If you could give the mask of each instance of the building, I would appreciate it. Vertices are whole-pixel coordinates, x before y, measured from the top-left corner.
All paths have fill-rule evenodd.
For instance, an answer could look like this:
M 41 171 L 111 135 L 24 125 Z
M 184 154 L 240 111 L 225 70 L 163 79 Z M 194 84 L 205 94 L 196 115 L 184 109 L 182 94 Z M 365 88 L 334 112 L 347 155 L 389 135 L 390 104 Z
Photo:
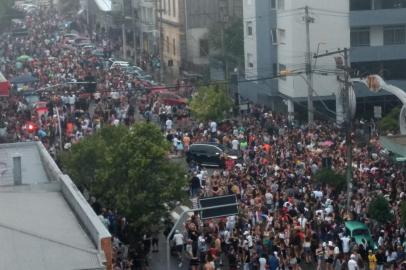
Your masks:
M 44 147 L 40 142 L 29 142 L 25 143 L 0 144 L 0 208 L 1 212 L 0 221 L 0 236 L 3 243 L 0 247 L 0 257 L 2 269 L 22 270 L 27 269 L 35 270 L 72 269 L 112 269 L 112 258 L 111 235 L 102 223 L 68 175 L 62 173 Z
M 350 0 L 351 53 L 351 65 L 354 72 L 353 76 L 359 77 L 371 74 L 377 74 L 384 78 L 386 82 L 394 85 L 406 91 L 406 0 Z M 357 98 L 357 113 L 362 116 L 369 117 L 374 115 L 374 107 L 379 107 L 384 115 L 394 107 L 400 104 L 399 100 L 394 96 L 386 92 L 372 93 L 365 90 L 362 86 L 358 86 L 356 90 Z
M 158 53 L 159 46 L 158 42 L 159 32 L 157 29 L 157 18 L 156 14 L 157 14 L 156 0 L 138 0 L 137 3 L 138 18 L 139 30 L 139 52 L 145 53 L 149 55 Z
M 235 18 L 242 18 L 242 0 L 161 0 L 159 9 L 162 9 L 162 33 L 163 64 L 167 74 L 171 78 L 178 78 L 182 71 L 203 72 L 208 68 L 210 57 L 210 52 L 208 36 L 209 29 L 217 27 L 220 29 Z
M 276 76 L 283 70 L 288 70 L 294 73 L 304 73 L 306 68 L 307 54 L 306 42 L 307 38 L 306 29 L 306 19 L 309 23 L 310 53 L 312 57 L 316 52 L 332 51 L 350 46 L 349 20 L 349 3 L 345 1 L 323 0 L 244 0 L 244 34 L 245 56 L 245 78 L 251 81 L 240 85 L 240 95 L 253 101 L 265 104 L 279 110 L 287 110 L 292 114 L 305 115 L 308 91 L 308 84 L 304 75 L 289 76 L 277 79 L 270 79 Z M 334 57 L 320 58 L 316 62 L 311 58 L 312 67 L 315 71 L 313 75 L 314 103 L 318 110 L 321 100 L 334 108 L 342 87 L 337 80 L 336 75 L 329 72 L 336 70 Z M 308 9 L 308 16 L 306 16 L 306 5 Z

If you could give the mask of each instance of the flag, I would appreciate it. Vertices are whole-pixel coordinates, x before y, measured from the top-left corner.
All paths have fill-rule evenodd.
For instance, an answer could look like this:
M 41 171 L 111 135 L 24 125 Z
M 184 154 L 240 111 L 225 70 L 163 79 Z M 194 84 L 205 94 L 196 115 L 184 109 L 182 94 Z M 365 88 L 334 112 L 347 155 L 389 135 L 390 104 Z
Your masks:
M 11 88 L 10 83 L 4 76 L 0 71 L 0 97 L 7 97 L 9 96 L 10 88 Z

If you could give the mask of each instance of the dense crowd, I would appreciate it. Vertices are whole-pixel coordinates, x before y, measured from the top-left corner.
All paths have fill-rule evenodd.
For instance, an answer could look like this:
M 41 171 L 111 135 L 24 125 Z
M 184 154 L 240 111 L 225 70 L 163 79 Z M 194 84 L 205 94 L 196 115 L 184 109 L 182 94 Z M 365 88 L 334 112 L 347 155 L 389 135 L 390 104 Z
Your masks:
M 140 109 L 146 120 L 160 123 L 176 154 L 184 153 L 193 142 L 215 142 L 239 152 L 238 160 L 225 159 L 223 166 L 209 175 L 205 169 L 197 165 L 191 165 L 191 197 L 218 196 L 235 193 L 239 202 L 239 215 L 202 221 L 197 212 L 184 223 L 184 230 L 176 232 L 173 237 L 175 255 L 179 256 L 179 265 L 189 263 L 191 269 L 217 269 L 226 264 L 227 269 L 264 270 L 313 268 L 330 270 L 349 269 L 400 269 L 406 255 L 405 229 L 400 225 L 399 207 L 405 198 L 405 177 L 401 166 L 390 160 L 387 153 L 379 144 L 376 132 L 372 129 L 368 143 L 360 145 L 354 137 L 353 188 L 349 212 L 345 206 L 347 193 L 314 181 L 315 174 L 327 166 L 340 173 L 344 173 L 346 168 L 345 153 L 346 149 L 345 138 L 341 130 L 333 124 L 323 123 L 293 125 L 286 117 L 255 106 L 243 117 L 236 118 L 227 128 L 214 121 L 197 124 L 191 120 L 186 109 L 161 104 L 155 95 L 143 100 Z M 104 57 L 100 58 L 71 46 L 62 35 L 67 31 L 59 23 L 65 19 L 56 12 L 42 12 L 26 17 L 25 24 L 30 33 L 26 36 L 3 35 L 0 41 L 0 70 L 9 79 L 28 74 L 36 78 L 35 82 L 25 83 L 21 90 L 15 86 L 11 97 L 0 101 L 0 129 L 5 125 L 9 141 L 41 140 L 53 155 L 60 147 L 66 150 L 82 138 L 95 132 L 103 125 L 129 125 L 136 121 L 138 106 L 136 93 L 143 93 L 148 84 L 117 69 L 109 69 Z M 158 228 L 152 228 L 150 233 L 145 235 L 141 249 L 128 250 L 125 217 L 103 208 L 92 197 L 91 202 L 102 221 L 114 235 L 115 269 L 141 269 L 146 263 L 146 254 L 157 250 Z M 395 220 L 390 223 L 379 224 L 367 216 L 368 204 L 378 195 L 384 196 L 390 204 Z M 350 236 L 343 223 L 349 220 L 359 220 L 369 227 L 375 244 L 360 242 Z M 41 99 L 46 101 L 45 108 L 31 107 L 22 93 L 28 89 L 40 90 Z M 84 86 L 75 83 L 85 81 L 90 77 L 97 81 L 96 95 L 87 94 Z M 32 60 L 18 62 L 17 57 L 28 54 Z M 108 40 L 95 41 L 102 47 L 110 47 Z M 191 89 L 180 87 L 186 96 L 191 96 Z M 82 22 L 78 18 L 75 22 L 80 32 Z

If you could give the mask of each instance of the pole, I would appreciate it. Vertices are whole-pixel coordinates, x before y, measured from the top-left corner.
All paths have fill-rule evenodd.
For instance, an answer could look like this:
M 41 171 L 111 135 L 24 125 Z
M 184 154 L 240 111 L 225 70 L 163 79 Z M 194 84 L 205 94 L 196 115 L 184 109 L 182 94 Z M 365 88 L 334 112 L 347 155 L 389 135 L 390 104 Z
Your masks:
M 353 148 L 351 136 L 352 130 L 352 118 L 350 104 L 350 92 L 349 71 L 348 50 L 346 47 L 344 50 L 344 65 L 345 71 L 344 75 L 345 75 L 344 81 L 345 85 L 344 94 L 344 100 L 346 116 L 346 142 L 347 146 L 346 151 L 347 166 L 346 171 L 347 193 L 346 209 L 349 211 L 351 202 L 352 192 L 352 148 Z
M 163 26 L 163 16 L 162 1 L 165 1 L 163 0 L 156 0 L 159 1 L 159 18 L 160 16 L 159 24 L 159 29 L 160 33 L 159 38 L 160 45 L 159 43 L 160 50 L 159 48 L 160 60 L 160 82 L 163 82 L 164 80 L 164 65 L 165 67 L 164 58 L 164 47 Z
M 182 61 L 186 64 L 185 65 L 183 68 L 185 70 L 187 70 L 188 56 L 188 21 L 187 4 L 187 0 L 184 0 L 184 14 L 185 20 L 184 18 L 185 26 L 184 34 L 185 42 L 184 59 L 186 60 Z
M 59 109 L 56 107 L 54 107 L 55 110 L 57 115 L 58 123 L 58 129 L 60 144 L 59 142 L 60 148 L 61 153 L 63 150 L 63 146 L 62 135 L 61 122 L 60 118 Z
M 314 118 L 313 97 L 313 80 L 312 71 L 311 60 L 310 39 L 310 23 L 314 23 L 314 18 L 310 17 L 309 14 L 309 8 L 307 5 L 305 8 L 305 15 L 304 19 L 306 24 L 306 72 L 308 83 L 309 81 L 308 88 L 308 97 L 307 101 L 308 105 L 308 121 L 310 125 L 313 122 Z
M 123 60 L 126 60 L 127 56 L 126 53 L 127 49 L 126 46 L 126 37 L 125 20 L 125 15 L 124 2 L 123 0 L 122 11 L 122 21 L 123 19 L 122 26 L 122 38 L 123 46 L 122 44 L 123 50 Z
M 221 205 L 206 207 L 192 209 L 186 210 L 182 212 L 179 218 L 174 225 L 168 235 L 166 241 L 166 256 L 167 266 L 167 270 L 171 270 L 170 263 L 170 239 L 175 230 L 178 226 L 181 221 L 187 213 L 192 212 L 200 211 L 205 210 L 216 209 L 224 207 L 233 206 L 235 206 L 239 204 L 237 203 L 232 203 L 234 204 L 229 204 Z
M 137 52 L 136 35 L 136 28 L 135 11 L 134 12 L 135 8 L 133 5 L 134 1 L 132 1 L 131 6 L 132 16 L 133 34 L 133 46 L 134 56 L 133 54 L 134 60 L 134 65 L 137 65 Z

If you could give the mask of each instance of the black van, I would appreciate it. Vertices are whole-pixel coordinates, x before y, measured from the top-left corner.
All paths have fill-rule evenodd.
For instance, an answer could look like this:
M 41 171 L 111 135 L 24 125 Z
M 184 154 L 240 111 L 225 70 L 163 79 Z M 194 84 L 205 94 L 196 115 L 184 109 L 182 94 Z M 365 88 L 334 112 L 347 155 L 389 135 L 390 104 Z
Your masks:
M 222 166 L 224 163 L 224 156 L 227 156 L 233 159 L 237 159 L 237 156 L 226 153 L 223 146 L 218 144 L 210 143 L 197 143 L 191 145 L 186 155 L 186 159 L 188 163 L 194 161 L 201 165 L 214 166 Z

